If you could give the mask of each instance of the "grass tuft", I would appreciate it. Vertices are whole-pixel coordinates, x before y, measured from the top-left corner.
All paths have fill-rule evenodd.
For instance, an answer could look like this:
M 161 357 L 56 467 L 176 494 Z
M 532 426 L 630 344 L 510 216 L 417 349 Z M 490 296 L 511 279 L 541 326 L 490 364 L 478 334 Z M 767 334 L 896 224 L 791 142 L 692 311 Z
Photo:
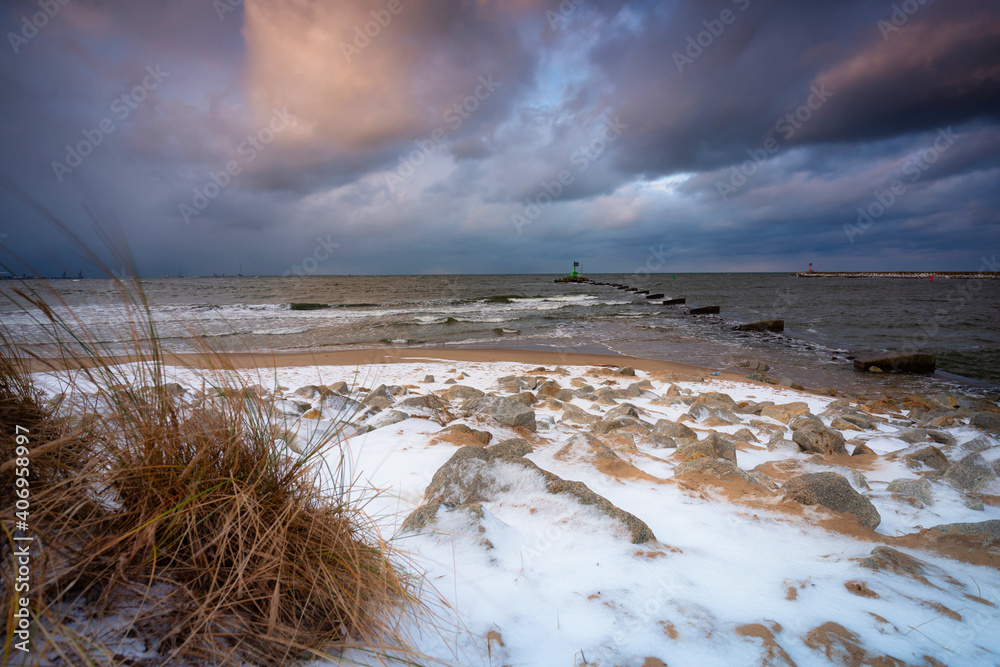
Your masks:
M 48 300 L 23 286 L 8 297 L 52 331 L 48 348 L 60 351 L 56 361 L 16 345 L 6 329 L 0 327 L 0 516 L 4 527 L 0 549 L 6 627 L 3 662 L 20 657 L 14 649 L 13 541 L 15 426 L 29 429 L 31 509 L 30 533 L 35 536 L 30 594 L 34 645 L 28 663 L 62 662 L 92 664 L 281 664 L 337 655 L 347 647 L 405 662 L 415 659 L 404 629 L 429 614 L 417 596 L 421 582 L 407 573 L 406 558 L 381 537 L 343 466 L 345 457 L 335 429 L 321 436 L 302 456 L 289 449 L 272 420 L 270 396 L 240 380 L 223 355 L 204 349 L 213 371 L 212 390 L 185 397 L 164 377 L 164 356 L 139 282 L 118 281 L 118 286 L 132 326 L 126 366 L 118 351 L 88 335 L 56 295 Z M 67 380 L 59 406 L 45 401 L 30 372 L 43 367 L 58 368 Z M 342 482 L 329 489 L 330 460 Z

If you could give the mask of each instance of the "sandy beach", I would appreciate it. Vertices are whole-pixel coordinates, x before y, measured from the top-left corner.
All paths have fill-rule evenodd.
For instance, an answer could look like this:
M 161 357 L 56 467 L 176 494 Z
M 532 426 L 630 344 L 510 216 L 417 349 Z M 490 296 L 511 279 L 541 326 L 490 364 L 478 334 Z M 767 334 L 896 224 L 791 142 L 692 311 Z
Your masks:
M 381 349 L 312 354 L 224 355 L 230 370 L 219 371 L 219 358 L 183 356 L 166 359 L 165 378 L 176 383 L 179 405 L 197 405 L 229 373 L 267 399 L 290 457 L 308 452 L 318 434 L 338 431 L 338 444 L 323 455 L 332 460 L 346 453 L 360 495 L 385 536 L 413 557 L 428 600 L 441 600 L 445 632 L 414 626 L 410 633 L 420 653 L 444 664 L 614 665 L 995 664 L 1000 646 L 993 630 L 1000 621 L 1000 447 L 997 403 L 959 396 L 837 397 L 747 380 L 742 376 L 684 364 L 617 356 L 492 349 Z M 65 392 L 71 371 L 40 372 L 35 377 L 50 396 Z M 87 393 L 87 383 L 77 377 L 74 391 Z M 372 665 L 369 655 L 347 656 Z

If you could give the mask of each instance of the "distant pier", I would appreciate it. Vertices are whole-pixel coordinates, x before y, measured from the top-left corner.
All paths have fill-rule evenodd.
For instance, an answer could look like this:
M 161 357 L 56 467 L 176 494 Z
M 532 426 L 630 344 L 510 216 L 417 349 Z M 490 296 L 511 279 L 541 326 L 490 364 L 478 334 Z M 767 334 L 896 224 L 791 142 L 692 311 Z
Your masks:
M 796 277 L 806 277 L 810 278 L 817 277 L 856 278 L 883 278 L 922 279 L 927 280 L 932 278 L 949 279 L 1000 279 L 1000 272 L 970 271 L 965 272 L 957 271 L 931 272 L 894 271 L 878 272 L 825 272 L 819 271 L 811 272 L 807 271 L 792 274 Z

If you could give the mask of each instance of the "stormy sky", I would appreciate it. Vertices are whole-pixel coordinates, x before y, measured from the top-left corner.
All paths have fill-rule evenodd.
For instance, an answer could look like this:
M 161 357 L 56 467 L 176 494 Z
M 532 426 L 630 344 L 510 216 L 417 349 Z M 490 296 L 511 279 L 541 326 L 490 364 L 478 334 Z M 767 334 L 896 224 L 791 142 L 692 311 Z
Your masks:
M 576 259 L 585 272 L 790 271 L 813 267 L 828 270 L 995 270 L 1000 247 L 1000 5 L 994 0 L 808 3 L 788 0 L 632 1 L 564 0 L 33 0 L 3 3 L 0 13 L 0 146 L 0 258 L 12 270 L 97 275 L 88 247 L 111 269 L 145 275 L 249 274 L 478 273 L 567 272 Z

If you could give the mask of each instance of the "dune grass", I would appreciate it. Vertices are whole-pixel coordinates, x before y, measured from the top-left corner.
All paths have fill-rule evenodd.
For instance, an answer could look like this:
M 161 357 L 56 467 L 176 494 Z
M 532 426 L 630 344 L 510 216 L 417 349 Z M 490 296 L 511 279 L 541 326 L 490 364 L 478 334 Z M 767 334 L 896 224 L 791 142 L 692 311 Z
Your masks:
M 45 400 L 33 384 L 30 365 L 42 361 L 30 350 L 18 346 L 0 326 L 0 554 L 6 628 L 3 658 L 37 665 L 59 659 L 70 664 L 286 664 L 319 657 L 334 658 L 349 647 L 402 662 L 418 661 L 404 630 L 416 619 L 433 621 L 418 595 L 421 582 L 407 573 L 406 557 L 380 536 L 343 467 L 336 429 L 324 434 L 302 455 L 290 450 L 272 420 L 270 397 L 237 378 L 223 355 L 205 347 L 214 369 L 211 387 L 191 397 L 165 380 L 161 347 L 139 281 L 115 280 L 132 329 L 125 338 L 134 364 L 119 365 L 121 351 L 92 338 L 54 291 L 44 298 L 23 283 L 11 299 L 46 326 L 69 381 L 59 406 Z M 13 581 L 14 470 L 16 425 L 30 431 L 30 533 L 34 536 L 30 603 L 34 618 L 32 654 L 15 656 Z M 321 484 L 321 467 L 331 463 L 344 481 L 332 492 Z

